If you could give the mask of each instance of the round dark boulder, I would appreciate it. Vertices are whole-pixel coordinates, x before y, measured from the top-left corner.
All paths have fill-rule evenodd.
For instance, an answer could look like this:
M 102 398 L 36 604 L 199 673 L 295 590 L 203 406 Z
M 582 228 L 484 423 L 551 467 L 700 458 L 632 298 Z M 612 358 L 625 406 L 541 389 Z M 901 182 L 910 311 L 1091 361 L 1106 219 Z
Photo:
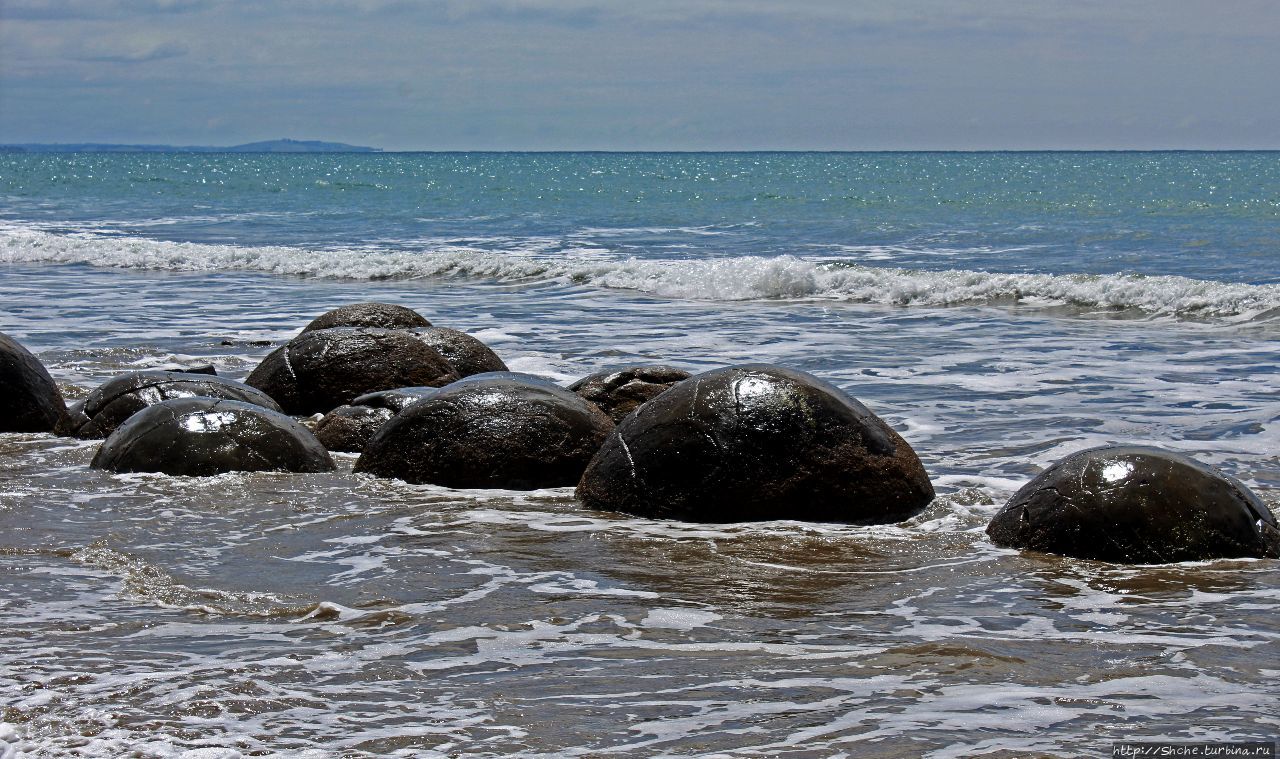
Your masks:
M 711 522 L 732 522 L 789 519 L 863 524 L 899 522 L 919 513 L 935 495 L 924 468 L 911 447 L 879 417 L 840 390 L 806 373 L 765 365 L 746 365 L 711 371 L 683 380 L 642 406 L 621 422 L 588 466 L 576 491 L 586 507 L 652 517 Z
M 387 329 L 406 329 L 431 326 L 430 322 L 412 309 L 398 305 L 373 302 L 346 305 L 329 311 L 316 318 L 303 329 L 303 333 L 337 327 L 371 327 Z
M 71 405 L 56 429 L 59 435 L 83 438 L 104 438 L 140 410 L 166 400 L 194 397 L 220 398 L 255 404 L 277 412 L 281 410 L 274 400 L 259 390 L 239 382 L 213 375 L 172 371 L 140 371 L 117 375 L 93 390 L 83 400 Z
M 615 422 L 619 422 L 642 404 L 650 400 L 675 384 L 691 376 L 689 372 L 665 365 L 639 365 L 601 371 L 583 378 L 570 385 L 568 389 L 603 409 Z
M 43 364 L 22 345 L 4 333 L 0 333 L 0 432 L 51 432 L 66 410 L 64 398 Z
M 405 387 L 379 391 L 358 396 L 350 405 L 389 410 L 393 413 L 398 413 L 412 403 L 434 395 L 439 392 L 440 388 L 420 386 L 418 387 Z
M 405 331 L 369 328 L 334 328 L 303 333 L 268 355 L 246 380 L 246 384 L 258 388 L 275 399 L 286 413 L 304 415 L 327 412 L 341 405 L 349 404 L 357 397 L 374 391 L 413 386 L 442 386 L 459 379 L 452 366 L 435 350 Z
M 353 452 L 359 453 L 380 427 L 394 416 L 395 412 L 387 408 L 353 405 L 344 405 L 332 410 L 319 421 L 315 428 L 315 435 L 324 447 L 331 451 Z
M 460 488 L 532 489 L 573 485 L 588 462 L 612 428 L 612 423 L 602 411 L 570 392 L 549 383 L 523 381 L 517 378 L 492 378 L 485 382 L 468 379 L 442 389 L 431 397 L 412 404 L 381 427 L 366 446 L 354 470 L 415 483 L 427 483 Z
M 168 400 L 155 404 L 132 416 L 106 439 L 93 459 L 91 466 L 114 472 L 153 472 L 185 476 L 208 476 L 235 471 L 329 472 L 336 467 L 324 448 L 310 431 L 289 417 L 257 405 L 229 400 L 197 397 Z
M 1077 452 L 1052 465 L 1018 491 L 991 521 L 986 531 L 995 544 L 1081 558 L 1127 563 L 1161 563 L 1234 557 L 1280 557 L 1280 535 L 1275 518 L 1263 502 L 1239 481 L 1185 455 L 1145 446 L 1107 446 Z
M 441 327 L 429 327 L 411 330 L 414 334 L 445 357 L 461 377 L 487 372 L 508 372 L 508 367 L 490 348 L 477 338 L 457 330 Z

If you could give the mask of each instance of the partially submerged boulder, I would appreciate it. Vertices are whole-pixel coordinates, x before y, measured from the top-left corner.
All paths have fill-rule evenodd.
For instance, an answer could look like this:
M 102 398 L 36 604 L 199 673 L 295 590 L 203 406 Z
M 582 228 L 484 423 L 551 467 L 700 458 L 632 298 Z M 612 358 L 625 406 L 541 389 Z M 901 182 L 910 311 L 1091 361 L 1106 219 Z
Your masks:
M 805 373 L 767 365 L 746 365 L 712 371 L 681 381 L 628 416 L 610 435 L 583 475 L 576 492 L 586 507 L 653 517 L 712 522 L 732 522 L 789 519 L 863 524 L 897 522 L 917 514 L 933 499 L 934 492 L 922 464 L 906 441 L 870 410 L 835 387 Z
M 65 412 L 65 401 L 55 382 L 41 362 L 25 347 L 4 333 L 0 333 L 0 432 L 48 432 L 53 430 L 58 420 Z
M 1280 534 L 1274 516 L 1262 501 L 1242 483 L 1188 456 L 1146 446 L 1107 446 L 1076 452 L 1049 467 L 1017 492 L 992 520 L 986 531 L 995 544 L 1081 558 L 1128 563 L 1160 563 L 1233 557 L 1280 557 Z
M 317 438 L 325 448 L 331 451 L 353 452 L 359 453 L 382 425 L 393 417 L 395 412 L 388 408 L 357 405 L 343 405 L 329 412 L 316 425 L 314 431 Z
M 208 476 L 235 471 L 327 472 L 335 469 L 335 465 L 324 448 L 310 431 L 289 417 L 257 405 L 230 400 L 197 397 L 161 401 L 132 416 L 106 439 L 92 461 L 92 467 L 115 472 L 152 472 L 183 476 Z
M 655 397 L 673 385 L 691 376 L 689 372 L 673 367 L 662 365 L 636 365 L 602 371 L 585 377 L 570 385 L 568 389 L 601 408 L 617 423 L 641 405 Z
M 432 326 L 430 322 L 415 311 L 406 307 L 393 304 L 374 302 L 365 302 L 346 305 L 327 312 L 316 318 L 303 329 L 303 333 L 337 327 L 370 327 L 388 329 L 407 329 Z
M 413 483 L 427 483 L 460 488 L 532 489 L 573 485 L 588 462 L 613 426 L 611 420 L 597 408 L 568 391 L 548 383 L 505 376 L 478 381 L 470 377 L 411 405 L 382 426 L 366 446 L 354 470 Z
M 486 345 L 478 339 L 461 331 L 443 327 L 436 326 L 411 330 L 414 334 L 445 357 L 461 377 L 487 372 L 504 372 L 509 370 L 502 360 Z
M 210 374 L 172 371 L 139 371 L 118 375 L 94 389 L 82 400 L 70 406 L 56 429 L 59 435 L 83 438 L 105 438 L 134 414 L 149 406 L 166 400 L 194 397 L 220 398 L 255 404 L 277 412 L 281 410 L 274 400 L 259 390 L 242 383 Z
M 269 354 L 246 380 L 246 384 L 258 388 L 275 399 L 286 413 L 304 415 L 327 412 L 341 405 L 349 404 L 357 397 L 374 391 L 411 386 L 443 386 L 459 379 L 453 367 L 435 350 L 406 331 L 371 328 L 334 328 L 305 332 Z

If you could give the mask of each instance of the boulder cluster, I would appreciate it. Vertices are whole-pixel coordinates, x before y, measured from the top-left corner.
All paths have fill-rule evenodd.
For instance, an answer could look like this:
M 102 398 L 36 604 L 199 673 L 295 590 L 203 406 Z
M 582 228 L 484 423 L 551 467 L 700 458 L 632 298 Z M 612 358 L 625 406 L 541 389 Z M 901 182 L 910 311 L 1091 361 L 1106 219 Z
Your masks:
M 105 438 L 90 465 L 109 471 L 205 476 L 234 471 L 329 472 L 336 468 L 329 451 L 359 453 L 354 472 L 452 488 L 532 489 L 573 486 L 583 506 L 641 516 L 715 522 L 791 519 L 866 524 L 902 522 L 922 512 L 935 496 L 929 477 L 911 445 L 868 408 L 839 389 L 803 372 L 763 364 L 734 366 L 694 375 L 665 365 L 624 366 L 587 376 L 566 388 L 542 377 L 512 372 L 486 344 L 463 332 L 434 325 L 413 310 L 392 304 L 360 303 L 326 312 L 264 358 L 242 384 L 216 375 L 211 367 L 125 373 L 106 382 L 69 407 L 41 361 L 14 340 L 0 333 L 0 432 L 46 432 L 82 438 Z M 1280 557 L 1280 530 L 1267 506 L 1238 481 L 1185 456 L 1152 448 L 1118 446 L 1081 451 L 1050 467 L 1013 496 L 992 520 L 987 533 L 997 545 L 1106 561 L 1150 563 L 1237 556 Z

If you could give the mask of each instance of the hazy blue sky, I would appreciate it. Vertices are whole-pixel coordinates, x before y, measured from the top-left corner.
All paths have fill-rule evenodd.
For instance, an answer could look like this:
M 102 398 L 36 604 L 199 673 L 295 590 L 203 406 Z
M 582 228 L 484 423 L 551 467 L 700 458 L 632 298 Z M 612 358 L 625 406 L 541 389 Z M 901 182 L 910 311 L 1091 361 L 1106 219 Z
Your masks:
M 280 137 L 335 140 L 397 149 L 573 149 L 1280 148 L 1280 3 L 1275 0 L 882 0 L 319 0 L 292 2 L 233 0 L 0 0 L 0 142 L 146 142 L 228 144 Z

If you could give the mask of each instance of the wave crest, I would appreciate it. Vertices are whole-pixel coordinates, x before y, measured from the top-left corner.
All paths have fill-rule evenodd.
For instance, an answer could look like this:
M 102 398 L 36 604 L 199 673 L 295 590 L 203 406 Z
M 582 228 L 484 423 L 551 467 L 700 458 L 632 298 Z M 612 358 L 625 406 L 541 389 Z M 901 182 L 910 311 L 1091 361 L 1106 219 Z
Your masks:
M 277 246 L 254 247 L 160 241 L 142 238 L 81 233 L 59 234 L 21 227 L 0 228 L 0 259 L 12 263 L 74 263 L 110 267 L 176 271 L 251 270 L 283 275 L 379 280 L 458 277 L 513 281 L 563 280 L 593 286 L 637 291 L 663 297 L 717 301 L 780 299 L 829 300 L 903 306 L 947 306 L 969 304 L 1067 305 L 1087 310 L 1136 310 L 1153 315 L 1256 319 L 1280 315 L 1280 286 L 1208 281 L 1175 276 L 998 273 L 964 270 L 933 271 L 874 267 L 785 256 L 681 260 L 602 260 L 569 254 L 554 258 L 453 246 L 414 251 L 356 248 L 328 250 Z

